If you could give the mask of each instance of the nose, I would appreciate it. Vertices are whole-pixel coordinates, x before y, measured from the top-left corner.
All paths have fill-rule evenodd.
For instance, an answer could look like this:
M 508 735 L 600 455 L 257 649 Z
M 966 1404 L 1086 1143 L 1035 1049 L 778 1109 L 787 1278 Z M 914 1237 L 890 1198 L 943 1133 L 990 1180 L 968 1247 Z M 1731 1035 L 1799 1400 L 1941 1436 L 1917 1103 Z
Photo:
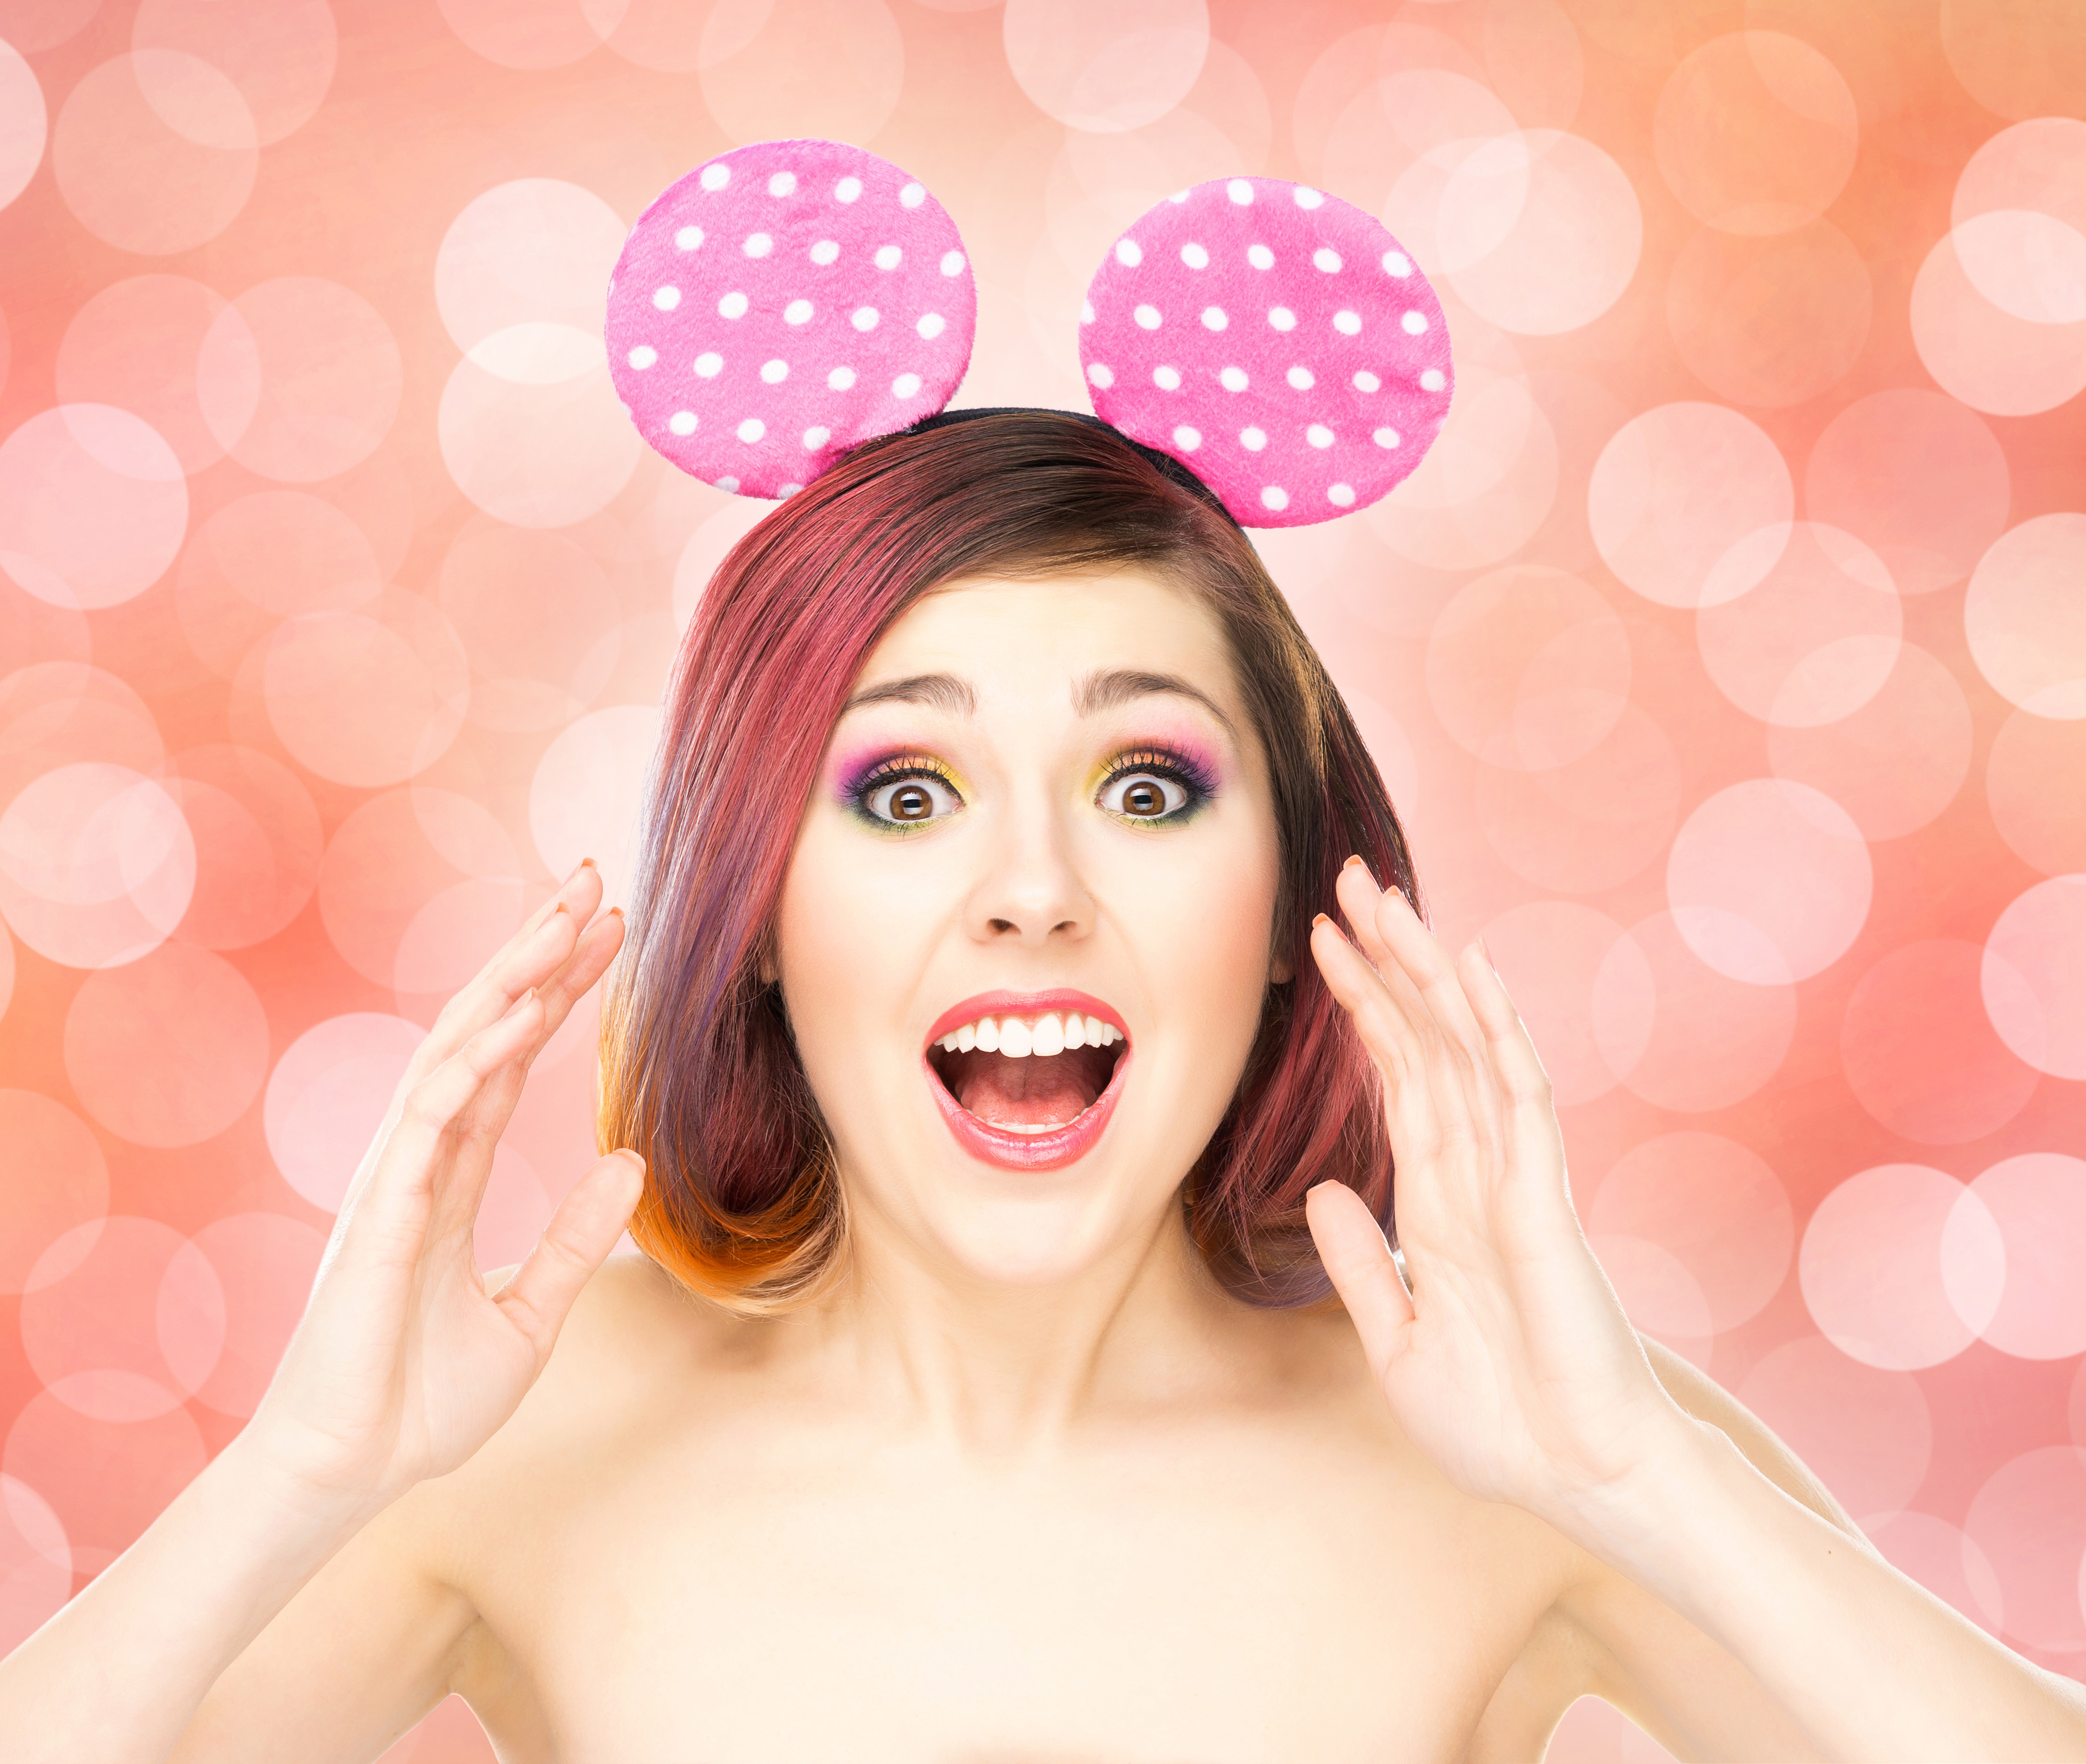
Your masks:
M 1082 939 L 1093 927 L 1096 908 L 1071 856 L 1067 831 L 1046 806 L 1039 802 L 1017 807 L 1009 803 L 993 828 L 981 870 L 966 905 L 966 929 L 979 942 L 1017 944 L 1037 949 Z

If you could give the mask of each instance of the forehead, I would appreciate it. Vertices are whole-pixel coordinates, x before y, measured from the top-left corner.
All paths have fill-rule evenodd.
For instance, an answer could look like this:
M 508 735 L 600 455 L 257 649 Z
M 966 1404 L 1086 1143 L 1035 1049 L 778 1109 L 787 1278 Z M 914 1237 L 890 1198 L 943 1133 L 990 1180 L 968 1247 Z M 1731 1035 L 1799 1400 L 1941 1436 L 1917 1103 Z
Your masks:
M 1126 568 L 1104 572 L 1067 572 L 1030 580 L 966 578 L 941 585 L 918 599 L 886 632 L 865 662 L 859 683 L 865 686 L 925 673 L 948 673 L 994 692 L 1052 688 L 1100 669 L 1124 669 L 1169 672 L 1190 679 L 1215 696 L 1232 698 L 1232 669 L 1224 634 L 1215 615 L 1192 591 L 1152 572 Z

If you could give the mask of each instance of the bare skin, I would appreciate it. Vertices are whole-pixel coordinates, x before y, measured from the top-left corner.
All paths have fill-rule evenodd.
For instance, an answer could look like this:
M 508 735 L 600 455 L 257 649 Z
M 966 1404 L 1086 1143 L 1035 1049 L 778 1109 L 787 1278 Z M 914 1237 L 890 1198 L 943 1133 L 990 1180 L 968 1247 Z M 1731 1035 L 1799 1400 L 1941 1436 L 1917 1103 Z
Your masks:
M 581 1181 L 530 1262 L 480 1283 L 469 1226 L 528 1061 L 612 957 L 621 932 L 585 869 L 445 1014 L 350 1197 L 309 1313 L 253 1424 L 120 1562 L 0 1668 L 0 1726 L 11 1758 L 367 1760 L 451 1690 L 469 1698 L 506 1759 L 1022 1761 L 1531 1760 L 1578 1694 L 1606 1695 L 1683 1757 L 2086 1758 L 2082 1703 L 1885 1567 L 1800 1467 L 1719 1390 L 1631 1332 L 1577 1229 L 1540 1065 L 1481 954 L 1450 959 L 1403 903 L 1351 868 L 1311 951 L 1387 1078 L 1409 1289 L 1351 1192 L 1314 1192 L 1311 1223 L 1345 1309 L 1277 1316 L 1237 1303 L 1211 1282 L 1182 1230 L 1177 1186 L 1228 1099 L 1269 984 L 1275 856 L 1266 776 L 1214 621 L 1168 583 L 1135 576 L 953 584 L 893 625 L 858 687 L 892 690 L 845 714 L 802 824 L 777 921 L 777 977 L 838 1153 L 851 1222 L 846 1277 L 815 1306 L 751 1322 L 690 1299 L 641 1259 L 603 1260 L 636 1200 L 635 1163 L 611 1156 Z M 976 993 L 1081 988 L 1121 1014 L 1134 1061 L 1106 1133 L 1072 1165 L 1038 1175 L 981 1163 L 944 1126 L 921 1062 L 932 1022 Z M 875 749 L 931 757 L 946 772 L 922 825 L 883 827 L 841 788 L 849 758 Z M 1164 742 L 1204 752 L 1215 788 L 1185 817 L 1128 814 L 1118 761 Z

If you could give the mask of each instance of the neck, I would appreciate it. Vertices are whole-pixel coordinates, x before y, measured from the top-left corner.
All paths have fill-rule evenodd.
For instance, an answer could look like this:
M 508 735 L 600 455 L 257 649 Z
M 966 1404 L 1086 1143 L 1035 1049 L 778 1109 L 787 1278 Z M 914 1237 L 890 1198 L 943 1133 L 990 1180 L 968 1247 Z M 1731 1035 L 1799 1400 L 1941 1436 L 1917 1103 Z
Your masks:
M 849 1390 L 904 1430 L 932 1436 L 964 1454 L 1012 1460 L 1051 1452 L 1079 1429 L 1237 1382 L 1241 1334 L 1254 1316 L 1212 1281 L 1186 1231 L 1178 1203 L 1169 1203 L 1149 1224 L 1071 1277 L 1047 1283 L 1013 1284 L 978 1277 L 872 1218 L 851 1220 L 850 1269 L 833 1296 L 803 1313 L 802 1343 Z

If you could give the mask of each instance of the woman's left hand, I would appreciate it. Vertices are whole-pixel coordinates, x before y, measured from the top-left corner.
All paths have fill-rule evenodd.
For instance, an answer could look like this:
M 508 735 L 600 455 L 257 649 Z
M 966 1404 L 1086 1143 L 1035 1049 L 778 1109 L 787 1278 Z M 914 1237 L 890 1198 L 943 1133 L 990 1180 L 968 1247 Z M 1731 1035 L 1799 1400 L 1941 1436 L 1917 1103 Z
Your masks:
M 1399 893 L 1380 891 L 1360 861 L 1349 861 L 1336 891 L 1353 942 L 1322 916 L 1311 936 L 1312 951 L 1335 998 L 1350 1014 L 1381 1074 L 1395 1171 L 1395 1224 L 1410 1293 L 1366 1205 L 1345 1184 L 1322 1183 L 1308 1195 L 1307 1217 L 1324 1263 L 1358 1331 L 1372 1370 L 1406 1433 L 1454 1482 L 1477 1498 L 1513 1503 L 1568 1530 L 1583 1506 L 1654 1463 L 1686 1432 L 1686 1416 L 1663 1391 L 1585 1238 L 1572 1205 L 1550 1086 L 1526 1030 L 1488 958 L 1475 943 L 1454 963 Z

